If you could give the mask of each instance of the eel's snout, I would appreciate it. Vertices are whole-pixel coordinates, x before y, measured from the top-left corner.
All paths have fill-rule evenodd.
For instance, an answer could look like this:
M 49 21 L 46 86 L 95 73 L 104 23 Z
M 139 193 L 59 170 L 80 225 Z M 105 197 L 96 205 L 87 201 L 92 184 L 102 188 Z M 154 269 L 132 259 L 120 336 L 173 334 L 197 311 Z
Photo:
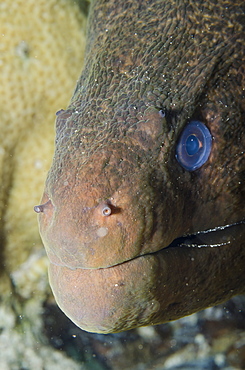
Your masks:
M 45 194 L 43 197 L 43 204 L 35 207 L 35 211 L 39 214 L 40 233 L 49 258 L 50 262 L 60 266 L 65 266 L 72 269 L 81 268 L 89 269 L 110 267 L 131 259 L 142 254 L 146 254 L 144 240 L 147 229 L 149 235 L 151 230 L 151 216 L 145 218 L 145 210 L 137 202 L 134 195 L 128 194 L 126 192 L 122 195 L 115 194 L 110 199 L 102 200 L 89 199 L 88 194 L 78 193 L 74 189 L 65 197 L 55 195 L 52 200 Z

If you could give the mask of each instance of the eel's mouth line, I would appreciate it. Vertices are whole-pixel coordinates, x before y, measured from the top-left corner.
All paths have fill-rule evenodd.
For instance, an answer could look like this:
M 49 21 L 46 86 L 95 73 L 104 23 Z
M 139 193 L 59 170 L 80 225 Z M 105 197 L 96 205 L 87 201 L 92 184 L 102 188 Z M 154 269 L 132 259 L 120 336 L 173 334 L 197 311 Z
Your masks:
M 183 237 L 184 238 L 179 238 L 177 239 L 166 248 L 175 247 L 190 247 L 197 248 L 210 247 L 208 248 L 218 247 L 230 244 L 232 242 L 230 241 L 220 243 L 212 244 L 199 244 L 195 241 L 194 243 L 192 239 L 193 238 L 195 237 L 191 236 L 188 240 L 187 239 L 188 243 L 184 241 L 179 241 L 179 239 L 186 239 Z M 177 246 L 176 244 L 177 242 Z
M 181 247 L 204 248 L 202 247 L 210 248 L 219 247 L 231 244 L 231 240 L 229 238 L 233 233 L 227 235 L 222 231 L 226 230 L 230 230 L 234 227 L 238 226 L 242 224 L 245 224 L 245 220 L 244 220 L 231 224 L 220 226 L 213 228 L 201 231 L 197 231 L 196 233 L 185 235 L 181 237 L 174 239 L 172 243 L 165 248 Z
M 244 225 L 245 227 L 245 220 L 230 224 L 219 226 L 209 229 L 201 231 L 197 231 L 196 233 L 185 235 L 181 237 L 174 239 L 172 243 L 165 247 L 157 251 L 150 253 L 143 254 L 115 265 L 99 268 L 98 269 L 102 270 L 129 263 L 136 259 L 152 255 L 156 255 L 160 252 L 167 251 L 174 248 L 176 249 L 181 248 L 214 248 L 219 247 L 226 246 L 232 243 L 236 237 L 237 233 L 237 227 Z
M 89 268 L 83 268 L 77 267 L 73 268 L 66 266 L 69 269 L 73 270 L 80 269 L 101 270 L 115 267 L 116 266 L 126 264 L 136 259 L 152 255 L 156 255 L 160 252 L 167 251 L 174 248 L 176 250 L 179 248 L 214 248 L 231 245 L 238 235 L 239 238 L 241 235 L 241 227 L 245 226 L 245 219 L 240 221 L 230 224 L 219 226 L 205 230 L 196 232 L 191 234 L 187 234 L 182 236 L 175 239 L 167 246 L 157 251 L 140 255 L 117 264 L 111 265 L 105 267 Z M 244 232 L 245 228 L 242 230 L 242 234 Z M 54 263 L 55 265 L 59 266 L 58 264 Z
M 160 252 L 167 251 L 174 248 L 176 249 L 181 248 L 214 248 L 218 247 L 227 246 L 232 243 L 235 239 L 237 234 L 237 228 L 241 227 L 242 225 L 245 226 L 245 219 L 240 221 L 230 224 L 219 226 L 205 230 L 196 232 L 191 234 L 184 235 L 175 239 L 167 246 L 157 251 L 151 253 L 147 253 L 143 255 L 140 255 L 129 260 L 123 262 L 118 265 L 123 264 L 130 262 L 135 259 L 143 257 L 148 255 L 155 255 Z M 108 267 L 111 268 L 117 265 Z

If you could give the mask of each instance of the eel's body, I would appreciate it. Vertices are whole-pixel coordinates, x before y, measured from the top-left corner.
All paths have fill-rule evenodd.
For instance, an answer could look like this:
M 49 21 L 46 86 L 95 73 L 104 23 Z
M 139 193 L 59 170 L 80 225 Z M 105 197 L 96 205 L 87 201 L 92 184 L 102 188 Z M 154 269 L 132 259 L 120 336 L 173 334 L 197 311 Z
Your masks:
M 92 2 L 85 66 L 68 110 L 58 113 L 55 157 L 47 179 L 42 205 L 35 208 L 39 212 L 40 230 L 50 261 L 50 282 L 59 307 L 78 325 L 85 330 L 105 333 L 125 330 L 139 326 L 166 322 L 218 303 L 245 291 L 245 257 L 244 238 L 245 234 L 244 185 L 245 53 L 244 39 L 245 31 L 245 13 L 243 1 L 212 0 L 126 1 L 98 1 Z M 208 132 L 201 140 L 197 139 L 198 134 L 191 132 L 183 144 L 183 134 L 198 123 Z M 194 155 L 199 155 L 204 147 L 209 152 L 197 167 Z M 176 160 L 176 150 L 187 147 L 187 168 L 181 154 Z M 193 141 L 200 147 L 197 151 L 189 142 Z

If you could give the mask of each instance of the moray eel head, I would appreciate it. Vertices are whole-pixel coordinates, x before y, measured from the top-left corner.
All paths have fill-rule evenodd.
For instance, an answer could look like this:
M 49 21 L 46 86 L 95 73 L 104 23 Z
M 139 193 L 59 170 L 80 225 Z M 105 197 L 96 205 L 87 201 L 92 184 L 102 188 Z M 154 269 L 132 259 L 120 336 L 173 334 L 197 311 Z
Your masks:
M 50 261 L 49 274 L 50 283 L 59 306 L 78 326 L 88 331 L 106 333 L 130 329 L 138 326 L 159 323 L 175 319 L 226 299 L 236 293 L 242 292 L 244 280 L 244 261 L 243 242 L 244 238 L 243 209 L 236 203 L 241 200 L 240 192 L 233 193 L 225 189 L 231 185 L 227 176 L 220 180 L 219 142 L 212 141 L 212 151 L 208 160 L 200 169 L 192 172 L 184 170 L 175 157 L 176 145 L 183 134 L 167 130 L 166 120 L 155 107 L 146 108 L 142 117 L 146 124 L 135 125 L 133 133 L 116 143 L 110 142 L 98 148 L 87 158 L 80 152 L 57 151 L 47 181 L 41 205 L 35 208 L 39 214 L 40 232 Z M 145 140 L 143 150 L 138 139 L 150 123 L 153 140 Z M 206 186 L 213 172 L 219 188 L 219 192 L 210 193 L 210 186 Z M 236 266 L 237 274 L 230 275 L 231 264 Z M 65 123 L 75 118 L 72 113 Z M 236 171 L 237 179 L 242 174 Z
M 57 112 L 56 129 L 56 148 L 52 166 L 49 172 L 41 204 L 34 208 L 39 215 L 40 233 L 50 261 L 49 274 L 50 283 L 58 305 L 78 326 L 88 331 L 104 333 L 121 331 L 144 325 L 157 324 L 176 319 L 225 300 L 245 290 L 244 162 L 245 106 L 244 87 L 245 79 L 244 25 L 240 7 L 228 11 L 223 0 L 202 2 L 202 13 L 195 2 L 164 2 L 155 0 L 153 7 L 139 1 L 113 2 L 96 1 L 92 3 L 85 67 L 68 109 Z
M 149 163 L 144 152 L 125 140 L 125 142 L 111 143 L 97 151 L 82 165 L 75 163 L 75 158 L 70 157 L 69 173 L 63 170 L 53 182 L 52 178 L 57 169 L 51 170 L 47 186 L 47 190 L 38 209 L 41 218 L 40 230 L 50 261 L 54 264 L 74 269 L 79 268 L 89 269 L 110 267 L 144 254 L 151 253 L 167 246 L 175 239 L 191 228 L 191 218 L 185 215 L 186 223 L 180 217 L 177 222 L 175 214 L 168 211 L 176 198 L 178 198 L 179 212 L 184 216 L 184 199 L 178 196 L 178 191 L 172 189 L 173 179 L 167 182 L 165 173 L 160 169 L 158 174 L 153 163 Z M 155 156 L 159 156 L 159 149 L 162 141 L 164 120 L 156 109 L 147 109 L 145 115 L 147 125 L 155 126 L 154 136 L 148 144 Z M 62 165 L 69 160 L 67 156 Z M 187 193 L 183 188 L 183 194 Z M 153 146 L 154 137 L 156 141 Z M 174 223 L 175 227 L 171 228 Z

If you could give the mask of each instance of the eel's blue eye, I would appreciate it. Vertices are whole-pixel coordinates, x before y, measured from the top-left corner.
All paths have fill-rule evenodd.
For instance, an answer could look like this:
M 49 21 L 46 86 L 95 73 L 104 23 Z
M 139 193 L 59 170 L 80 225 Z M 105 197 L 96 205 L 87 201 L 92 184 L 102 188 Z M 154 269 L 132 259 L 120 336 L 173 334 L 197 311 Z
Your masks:
M 211 151 L 212 141 L 212 137 L 208 129 L 202 122 L 198 121 L 191 121 L 185 128 L 182 133 L 177 144 L 176 151 L 176 157 L 181 166 L 185 169 L 189 171 L 193 171 L 201 167 L 208 159 Z

